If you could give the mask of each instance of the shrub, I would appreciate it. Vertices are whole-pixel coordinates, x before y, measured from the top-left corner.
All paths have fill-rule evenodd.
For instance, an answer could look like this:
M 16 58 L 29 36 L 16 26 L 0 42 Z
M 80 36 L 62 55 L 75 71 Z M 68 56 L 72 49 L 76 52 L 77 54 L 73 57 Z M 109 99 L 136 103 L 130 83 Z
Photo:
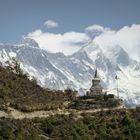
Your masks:
M 126 114 L 126 117 L 125 115 L 121 122 L 123 125 L 130 125 L 132 121 L 132 120 L 129 115 Z
M 3 98 L 9 94 L 9 92 L 10 92 L 8 87 L 6 86 L 0 86 L 0 98 Z
M 108 138 L 108 136 L 107 131 L 105 126 L 103 126 L 99 128 L 99 138 L 102 140 L 107 140 Z
M 32 81 L 33 85 L 37 85 L 37 81 L 34 76 L 33 78 L 32 76 L 31 83 Z
M 64 92 L 70 101 L 71 100 L 75 100 L 78 93 L 78 92 L 74 90 L 67 88 L 69 89 L 65 89 Z

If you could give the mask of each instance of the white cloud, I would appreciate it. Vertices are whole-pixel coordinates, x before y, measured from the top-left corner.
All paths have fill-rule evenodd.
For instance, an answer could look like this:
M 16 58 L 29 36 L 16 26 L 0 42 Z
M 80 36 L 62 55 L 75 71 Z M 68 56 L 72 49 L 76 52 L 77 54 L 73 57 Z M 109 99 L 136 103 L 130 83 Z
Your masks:
M 47 50 L 54 53 L 57 52 L 62 52 L 67 55 L 69 55 L 75 52 L 81 48 L 81 44 L 82 44 L 86 43 L 89 39 L 89 38 L 86 34 L 77 32 L 69 32 L 62 34 L 57 34 L 46 32 L 42 32 L 41 30 L 37 30 L 33 32 L 28 34 L 28 38 L 29 37 L 33 39 L 39 44 L 42 49 L 46 49 Z
M 106 49 L 109 46 L 121 46 L 132 58 L 137 60 L 140 61 L 140 25 L 135 25 L 135 24 L 131 26 L 125 26 L 122 28 L 116 31 L 109 28 L 103 27 L 99 25 L 95 25 L 87 27 L 86 30 L 92 31 L 93 32 L 90 32 L 94 34 L 94 31 L 100 31 L 100 33 L 95 35 L 93 41 L 95 43 L 99 45 L 102 49 Z M 87 42 L 91 40 L 88 33 L 71 32 L 67 32 L 63 34 L 58 34 L 46 32 L 42 32 L 41 30 L 37 30 L 33 32 L 28 34 L 28 37 L 35 39 L 42 49 L 45 49 L 51 52 L 62 52 L 67 55 L 69 55 L 75 52 L 81 48 L 83 46 L 80 44 L 84 44 Z
M 58 23 L 52 20 L 47 20 L 46 22 L 45 20 L 44 26 L 47 26 L 49 28 L 55 28 L 59 26 Z
M 104 31 L 104 27 L 103 27 L 99 25 L 96 24 L 89 26 L 84 30 L 94 32 L 94 31 L 97 32 L 95 31 L 103 32 Z
M 110 28 L 105 27 L 95 24 L 90 26 L 89 26 L 85 28 L 85 31 L 95 33 L 101 33 L 107 31 L 111 30 L 110 29 Z
M 95 37 L 94 42 L 104 49 L 105 49 L 105 47 L 111 46 L 115 46 L 119 45 L 120 46 L 133 58 L 139 61 L 140 61 L 140 25 L 135 25 L 135 24 L 131 26 L 125 26 L 119 30 L 118 31 L 110 30 L 107 31 L 107 30 L 99 35 Z

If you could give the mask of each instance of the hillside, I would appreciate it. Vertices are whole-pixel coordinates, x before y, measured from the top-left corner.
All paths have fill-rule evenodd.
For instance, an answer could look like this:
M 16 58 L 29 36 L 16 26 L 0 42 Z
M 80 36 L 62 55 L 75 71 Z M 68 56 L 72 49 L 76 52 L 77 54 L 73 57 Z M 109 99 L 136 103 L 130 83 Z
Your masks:
M 100 95 L 90 98 L 88 96 L 76 97 L 77 92 L 66 88 L 65 92 L 46 89 L 44 89 L 36 83 L 35 79 L 29 80 L 27 75 L 23 73 L 16 60 L 16 64 L 13 70 L 9 67 L 4 68 L 0 67 L 0 116 L 0 140 L 43 140 L 47 139 L 58 140 L 86 140 L 98 140 L 121 139 L 119 140 L 130 139 L 139 140 L 140 136 L 139 132 L 140 130 L 140 114 L 139 110 L 122 109 L 119 99 L 108 99 L 108 96 Z M 5 115 L 2 114 L 4 110 Z
M 116 94 L 115 90 L 116 86 L 116 82 L 115 78 L 116 74 L 118 77 L 118 81 L 120 97 L 125 101 L 126 106 L 132 107 L 138 105 L 140 101 L 140 97 L 139 94 L 140 88 L 138 84 L 140 77 L 140 62 L 133 60 L 125 50 L 120 46 L 101 47 L 96 44 L 92 41 L 84 45 L 80 50 L 69 56 L 67 56 L 62 53 L 52 53 L 42 49 L 40 47 L 33 39 L 27 38 L 20 43 L 16 45 L 10 45 L 0 44 L 0 58 L 2 65 L 5 65 L 5 62 L 13 58 L 15 58 L 20 61 L 22 70 L 26 72 L 31 76 L 35 77 L 39 85 L 43 87 L 47 87 L 51 89 L 59 90 L 63 90 L 68 87 L 76 89 L 82 95 L 90 88 L 92 79 L 96 68 L 99 70 L 100 75 L 102 79 L 102 83 L 105 89 L 109 89 L 110 93 Z
M 31 119 L 18 120 L 4 119 L 0 119 L 0 139 L 5 140 L 44 140 L 48 139 L 53 140 L 119 140 L 139 140 L 140 138 L 140 112 L 139 112 L 135 110 L 129 110 L 121 109 L 123 110 L 118 110 L 114 111 L 112 110 L 104 112 L 104 111 L 99 112 L 90 114 L 84 113 L 79 117 L 78 115 L 65 115 L 67 116 L 61 115 L 51 116 L 51 117 L 44 119 L 36 118 L 31 120 Z
M 0 109 L 4 109 L 5 111 L 8 107 L 12 107 L 19 110 L 24 111 L 44 110 L 47 110 L 59 108 L 63 107 L 63 103 L 69 99 L 65 93 L 61 91 L 56 91 L 54 90 L 52 91 L 48 89 L 44 89 L 42 88 L 38 85 L 37 84 L 35 79 L 31 80 L 29 80 L 27 75 L 22 73 L 16 74 L 10 70 L 0 67 Z

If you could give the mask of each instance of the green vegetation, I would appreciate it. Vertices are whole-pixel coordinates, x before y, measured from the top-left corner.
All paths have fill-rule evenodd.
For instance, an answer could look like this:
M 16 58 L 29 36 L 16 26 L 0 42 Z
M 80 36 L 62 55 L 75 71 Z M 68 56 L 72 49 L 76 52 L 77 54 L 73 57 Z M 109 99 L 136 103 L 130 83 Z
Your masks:
M 104 112 L 100 112 L 91 114 L 83 114 L 81 119 L 75 120 L 76 116 L 71 115 L 67 116 L 60 115 L 54 116 L 48 117 L 50 118 L 42 119 L 36 118 L 32 120 L 28 119 L 20 120 L 0 119 L 0 140 L 42 140 L 46 138 L 46 137 L 51 139 L 54 140 L 139 140 L 140 138 L 140 113 L 135 110 L 127 110 L 123 109 L 118 111 L 112 110 Z
M 13 64 L 15 66 L 8 66 L 5 70 L 5 68 L 0 67 L 0 107 L 1 109 L 5 109 L 8 107 L 12 107 L 19 110 L 27 112 L 31 111 L 40 110 L 47 110 L 61 108 L 63 107 L 63 103 L 66 101 L 70 100 L 72 94 L 68 94 L 64 92 L 60 91 L 52 91 L 48 89 L 44 89 L 39 86 L 36 81 L 35 78 L 32 78 L 32 80 L 29 80 L 27 74 L 24 74 L 20 68 L 19 63 L 15 60 L 14 59 Z
M 0 140 L 43 140 L 47 139 L 58 140 L 140 140 L 140 113 L 139 109 L 135 110 L 121 109 L 120 110 L 116 110 L 102 111 L 94 113 L 84 113 L 79 115 L 75 113 L 68 115 L 57 115 L 42 119 L 38 118 L 30 119 L 16 120 L 12 119 L 0 118 Z M 93 98 L 89 98 L 85 96 L 81 97 L 76 97 L 77 93 L 78 92 L 67 88 L 64 92 L 62 91 L 58 91 L 46 89 L 41 88 L 37 83 L 35 79 L 29 80 L 27 75 L 23 73 L 20 69 L 19 63 L 16 61 L 14 61 L 14 70 L 12 66 L 6 69 L 0 67 L 0 110 L 7 110 L 8 107 L 12 107 L 18 110 L 25 112 L 41 110 L 55 110 L 59 108 L 63 109 L 64 107 L 68 109 L 72 107 L 75 109 L 81 107 L 89 109 L 105 107 L 114 107 L 120 104 L 119 100 L 113 100 L 113 97 L 105 96 L 96 96 Z
M 69 100 L 71 101 L 75 100 L 77 95 L 78 95 L 78 92 L 75 90 L 73 90 L 69 88 L 68 88 L 64 90 L 64 92 Z

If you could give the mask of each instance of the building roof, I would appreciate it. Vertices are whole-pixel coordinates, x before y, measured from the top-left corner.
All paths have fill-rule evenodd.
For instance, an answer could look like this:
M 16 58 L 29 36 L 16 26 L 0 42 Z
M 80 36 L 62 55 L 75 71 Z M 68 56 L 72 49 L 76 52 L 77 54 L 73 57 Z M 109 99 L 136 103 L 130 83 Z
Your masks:
M 97 69 L 95 71 L 94 79 L 92 80 L 100 80 L 100 79 Z

